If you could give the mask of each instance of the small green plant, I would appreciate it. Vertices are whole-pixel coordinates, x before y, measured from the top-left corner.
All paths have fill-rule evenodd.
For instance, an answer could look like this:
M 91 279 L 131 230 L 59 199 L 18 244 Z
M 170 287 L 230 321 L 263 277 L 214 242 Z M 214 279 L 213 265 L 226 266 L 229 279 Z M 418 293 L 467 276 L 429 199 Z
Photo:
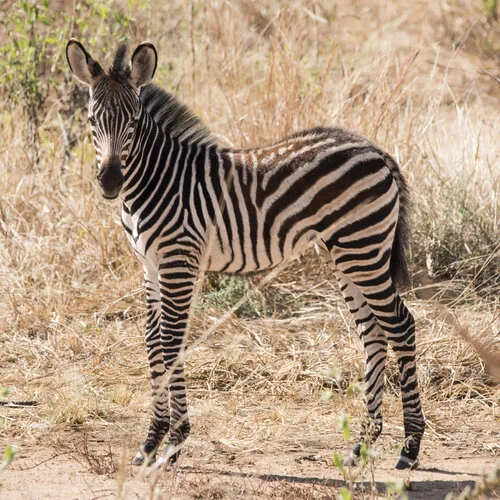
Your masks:
M 389 482 L 385 483 L 386 487 L 385 498 L 389 499 L 406 500 L 408 499 L 408 495 L 406 491 L 406 486 L 404 481 L 399 481 L 395 482 Z
M 346 415 L 341 415 L 338 419 L 337 423 L 339 430 L 341 430 L 343 434 L 344 441 L 348 442 L 350 435 L 350 425 L 349 427 L 350 420 L 350 416 Z
M 353 397 L 363 392 L 363 384 L 362 384 L 358 382 L 351 381 L 347 389 L 346 394 L 347 397 Z
M 339 470 L 348 486 L 342 488 L 339 492 L 339 499 L 354 497 L 353 489 L 356 481 L 362 478 L 367 470 L 370 475 L 369 483 L 372 492 L 376 492 L 375 475 L 375 462 L 376 454 L 366 442 L 361 444 L 360 454 L 357 465 L 360 467 L 354 468 L 345 466 L 344 457 L 340 454 L 333 451 L 332 458 L 333 463 Z M 351 434 L 350 427 L 350 416 L 344 414 L 339 417 L 337 421 L 337 427 L 342 433 L 344 441 L 348 442 Z
M 339 500 L 350 500 L 353 498 L 348 488 L 346 487 L 342 487 L 339 491 L 339 497 L 338 495 Z
M 202 306 L 214 307 L 221 311 L 226 311 L 235 305 L 249 293 L 250 285 L 246 278 L 238 276 L 224 276 L 213 283 L 209 291 L 204 294 L 202 300 Z M 265 299 L 261 294 L 257 293 L 244 302 L 235 312 L 236 316 L 251 318 L 264 316 L 268 313 Z
M 498 4 L 498 0 L 482 0 L 483 6 L 489 18 L 494 20 L 498 20 L 498 9 L 497 11 Z
M 14 459 L 15 456 L 17 452 L 17 448 L 15 446 L 8 444 L 5 448 L 4 450 L 2 463 L 0 465 L 0 472 L 4 471 L 11 463 Z
M 360 467 L 363 468 L 367 465 L 373 462 L 373 461 L 376 457 L 376 453 L 364 442 L 361 446 L 360 453 Z
M 346 477 L 346 470 L 344 466 L 344 459 L 342 455 L 336 452 L 333 452 L 332 457 L 333 464 L 337 467 L 343 476 Z
M 348 468 L 345 467 L 343 455 L 338 453 L 334 451 L 332 455 L 333 463 L 339 470 L 347 484 L 347 486 L 342 488 L 339 492 L 339 498 L 351 498 L 350 490 L 352 489 L 353 483 L 353 478 Z M 344 441 L 348 442 L 350 435 L 350 430 L 349 426 L 350 416 L 344 414 L 339 417 L 337 421 L 337 425 L 338 429 L 342 431 Z

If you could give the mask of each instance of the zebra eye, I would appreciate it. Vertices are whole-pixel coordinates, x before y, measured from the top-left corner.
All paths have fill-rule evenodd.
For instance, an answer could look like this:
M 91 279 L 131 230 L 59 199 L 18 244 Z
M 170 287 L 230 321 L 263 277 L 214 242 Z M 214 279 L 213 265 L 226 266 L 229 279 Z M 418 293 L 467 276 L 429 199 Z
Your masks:
M 138 121 L 137 118 L 132 118 L 128 123 L 127 128 L 129 132 L 131 132 L 135 131 L 136 127 Z
M 89 122 L 92 127 L 94 127 L 96 124 L 96 120 L 93 116 L 89 116 L 88 119 Z

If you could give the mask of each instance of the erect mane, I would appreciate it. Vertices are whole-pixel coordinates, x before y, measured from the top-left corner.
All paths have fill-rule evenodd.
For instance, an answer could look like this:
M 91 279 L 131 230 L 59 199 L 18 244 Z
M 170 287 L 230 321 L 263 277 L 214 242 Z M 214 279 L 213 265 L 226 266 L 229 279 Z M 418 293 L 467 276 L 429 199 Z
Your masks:
M 216 142 L 210 131 L 206 128 L 198 117 L 192 112 L 190 108 L 182 103 L 172 95 L 153 84 L 149 84 L 141 89 L 140 96 L 140 100 L 147 111 L 159 127 L 167 134 L 171 136 L 190 143 L 207 144 L 215 144 Z
M 128 78 L 130 75 L 130 70 L 127 57 L 128 49 L 128 45 L 124 43 L 119 45 L 114 57 L 113 64 L 109 69 L 109 73 L 110 77 L 116 80 L 122 80 Z

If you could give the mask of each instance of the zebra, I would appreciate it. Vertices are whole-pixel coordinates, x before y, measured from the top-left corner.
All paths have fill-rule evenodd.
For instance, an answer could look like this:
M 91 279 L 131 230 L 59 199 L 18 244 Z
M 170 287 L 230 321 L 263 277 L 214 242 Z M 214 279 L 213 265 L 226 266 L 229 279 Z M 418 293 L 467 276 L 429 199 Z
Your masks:
M 345 460 L 346 465 L 356 464 L 364 443 L 372 444 L 382 431 L 382 399 L 388 343 L 397 357 L 402 397 L 405 438 L 396 469 L 416 468 L 424 424 L 417 379 L 414 319 L 397 292 L 396 285 L 408 281 L 409 209 L 409 190 L 396 160 L 367 140 L 341 128 L 316 128 L 299 132 L 279 141 L 253 149 L 223 148 L 187 106 L 151 82 L 157 68 L 157 51 L 149 41 L 139 44 L 129 59 L 126 44 L 119 45 L 110 68 L 106 72 L 77 39 L 70 39 L 65 50 L 72 75 L 89 87 L 88 117 L 94 141 L 98 167 L 97 180 L 104 199 L 122 199 L 122 225 L 132 248 L 143 265 L 147 307 L 145 340 L 150 368 L 153 404 L 148 434 L 131 464 L 152 464 L 166 434 L 169 439 L 157 463 L 174 464 L 190 431 L 184 368 L 191 301 L 198 276 L 204 272 L 243 273 L 272 269 L 312 244 L 327 261 L 339 283 L 343 297 L 358 326 L 366 357 L 364 397 L 367 415 L 359 440 Z

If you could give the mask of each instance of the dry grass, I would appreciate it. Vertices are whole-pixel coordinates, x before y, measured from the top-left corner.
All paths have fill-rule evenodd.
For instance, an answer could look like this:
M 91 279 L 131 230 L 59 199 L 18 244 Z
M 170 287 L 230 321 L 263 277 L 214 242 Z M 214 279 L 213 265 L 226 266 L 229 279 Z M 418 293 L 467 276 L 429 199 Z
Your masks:
M 463 431 L 470 416 L 486 437 L 469 443 L 473 451 L 500 453 L 493 429 L 499 395 L 478 354 L 455 333 L 462 328 L 487 345 L 499 343 L 500 246 L 499 78 L 499 24 L 485 18 L 480 1 L 392 2 L 382 9 L 369 2 L 251 2 L 177 1 L 140 7 L 135 2 L 119 3 L 135 19 L 128 28 L 116 28 L 134 43 L 147 38 L 155 43 L 161 56 L 156 82 L 174 91 L 197 112 L 225 144 L 244 146 L 272 140 L 313 125 L 339 125 L 371 138 L 400 160 L 413 194 L 413 246 L 414 284 L 405 296 L 417 319 L 420 377 L 430 439 L 444 443 L 452 430 Z M 30 164 L 30 144 L 26 143 L 21 106 L 10 105 L 10 96 L 0 92 L 0 309 L 0 386 L 10 389 L 5 401 L 38 401 L 37 407 L 6 412 L 0 432 L 4 442 L 55 444 L 61 433 L 113 424 L 112 430 L 125 433 L 133 450 L 146 427 L 149 398 L 148 372 L 142 338 L 145 315 L 140 266 L 130 251 L 118 223 L 118 204 L 102 201 L 95 187 L 92 146 L 81 119 L 82 109 L 75 103 L 76 130 L 84 130 L 67 161 L 64 155 L 68 93 L 53 92 L 45 104 L 38 165 Z M 285 451 L 318 449 L 318 441 L 335 441 L 337 417 L 342 414 L 363 415 L 360 396 L 345 396 L 351 382 L 361 382 L 364 365 L 362 348 L 329 271 L 312 252 L 291 265 L 253 298 L 250 313 L 233 314 L 212 335 L 205 335 L 224 313 L 204 298 L 194 316 L 187 370 L 194 433 L 186 450 L 188 458 L 203 449 L 210 456 L 276 455 Z M 176 485 L 183 494 L 192 487 L 202 497 L 218 498 L 238 487 L 235 479 L 205 475 L 191 481 L 178 479 Z M 241 494 L 310 498 L 328 497 L 333 491 L 298 485 L 276 485 L 263 493 L 250 479 Z M 390 357 L 385 412 L 391 430 L 401 427 L 397 367 Z M 110 472 L 83 446 L 72 450 L 98 472 Z M 103 26 L 102 50 L 109 55 L 114 46 Z M 334 368 L 343 375 L 336 380 L 327 375 Z M 204 285 L 209 292 L 217 289 L 213 279 Z M 231 294 L 219 302 L 231 306 Z M 6 43 L 6 32 L 0 32 L 0 43 Z M 389 447 L 400 446 L 394 436 Z M 81 36 L 74 26 L 70 36 Z M 55 69 L 61 78 L 66 68 Z M 250 279 L 250 289 L 260 278 Z

